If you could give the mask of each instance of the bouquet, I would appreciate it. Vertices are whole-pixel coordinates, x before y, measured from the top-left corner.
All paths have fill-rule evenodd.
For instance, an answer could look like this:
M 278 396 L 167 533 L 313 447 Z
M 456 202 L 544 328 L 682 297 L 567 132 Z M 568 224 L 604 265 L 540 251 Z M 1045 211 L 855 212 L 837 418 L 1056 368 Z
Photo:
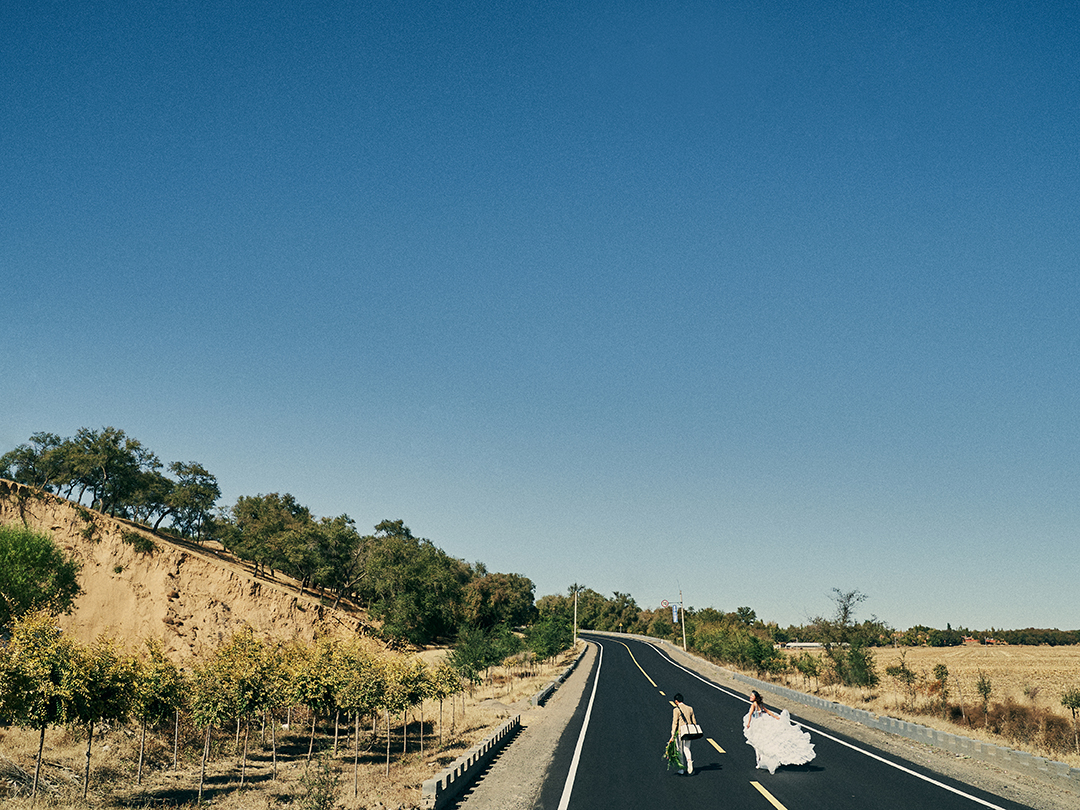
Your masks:
M 663 757 L 667 762 L 668 770 L 673 766 L 681 770 L 685 768 L 681 754 L 681 747 L 674 738 L 667 743 Z

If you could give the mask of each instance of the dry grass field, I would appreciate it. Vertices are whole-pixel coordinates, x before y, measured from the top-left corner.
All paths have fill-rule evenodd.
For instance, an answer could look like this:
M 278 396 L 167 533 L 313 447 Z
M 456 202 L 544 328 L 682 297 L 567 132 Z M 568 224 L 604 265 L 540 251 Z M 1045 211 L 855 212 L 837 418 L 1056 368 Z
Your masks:
M 976 719 L 969 725 L 950 723 L 932 708 L 941 702 L 935 691 L 934 667 L 943 663 L 948 669 L 949 702 L 977 716 L 982 702 L 976 684 L 981 674 L 988 678 L 991 686 L 990 705 L 1010 702 L 1038 713 L 1055 715 L 1072 723 L 1071 712 L 1060 704 L 1062 695 L 1067 689 L 1080 689 L 1080 646 L 991 646 L 974 645 L 948 648 L 911 647 L 903 648 L 875 648 L 873 652 L 880 683 L 873 689 L 868 690 L 831 685 L 806 684 L 797 672 L 781 677 L 786 686 L 804 691 L 814 691 L 831 699 L 879 714 L 896 717 L 1067 762 L 1073 767 L 1080 767 L 1080 756 L 1074 751 L 1048 751 L 1041 746 L 1014 739 L 1005 739 L 982 728 Z M 902 656 L 905 665 L 917 675 L 915 711 L 911 711 L 910 697 L 897 682 L 886 673 L 886 668 L 900 664 Z
M 991 646 L 974 645 L 948 648 L 906 647 L 905 661 L 909 668 L 932 680 L 932 671 L 937 664 L 943 664 L 948 668 L 950 681 L 955 681 L 963 701 L 980 702 L 975 686 L 981 672 L 989 678 L 992 686 L 991 701 L 1003 701 L 1009 697 L 1017 703 L 1028 703 L 1061 714 L 1070 714 L 1061 705 L 1061 695 L 1068 689 L 1080 689 L 1080 646 Z M 902 649 L 876 649 L 876 659 L 883 683 L 890 680 L 884 673 L 885 667 L 899 662 Z
M 515 712 L 574 659 L 569 652 L 554 662 L 534 665 L 529 673 L 494 667 L 491 681 L 458 698 L 454 712 L 447 700 L 443 707 L 441 747 L 438 702 L 423 705 L 424 749 L 420 751 L 420 711 L 410 712 L 407 741 L 402 740 L 400 718 L 392 721 L 388 768 L 386 726 L 381 718 L 374 738 L 369 720 L 361 730 L 355 796 L 353 739 L 344 727 L 334 754 L 332 722 L 321 723 L 315 749 L 323 751 L 329 766 L 320 769 L 317 756 L 308 766 L 308 718 L 297 712 L 289 730 L 278 731 L 278 777 L 274 779 L 269 738 L 262 744 L 259 729 L 253 729 L 243 786 L 233 734 L 224 730 L 218 735 L 207 771 L 203 800 L 222 810 L 323 810 L 317 796 L 328 781 L 334 784 L 332 806 L 355 810 L 362 808 L 413 808 L 419 806 L 422 784 L 471 748 L 504 721 L 511 706 Z M 197 807 L 201 748 L 195 732 L 188 727 L 178 769 L 173 770 L 171 734 L 155 738 L 149 745 L 142 786 L 136 785 L 139 737 L 134 727 L 113 728 L 95 736 L 88 796 L 90 808 Z M 46 736 L 42 782 L 36 803 L 14 794 L 33 777 L 38 733 L 18 728 L 0 729 L 0 803 L 5 810 L 86 809 L 81 797 L 86 744 L 85 729 L 50 729 Z

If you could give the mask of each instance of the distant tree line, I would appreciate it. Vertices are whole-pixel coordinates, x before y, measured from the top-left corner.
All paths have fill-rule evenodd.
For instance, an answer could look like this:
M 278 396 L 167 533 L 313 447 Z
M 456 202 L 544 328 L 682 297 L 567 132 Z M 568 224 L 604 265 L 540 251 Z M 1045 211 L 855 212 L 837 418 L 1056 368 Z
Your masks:
M 639 633 L 681 642 L 682 628 L 673 623 L 670 609 L 641 609 L 630 594 L 615 591 L 610 598 L 576 583 L 564 594 L 545 595 L 534 605 L 534 583 L 521 574 L 489 573 L 483 563 L 470 564 L 447 554 L 429 540 L 414 536 L 402 520 L 382 520 L 370 534 L 361 534 L 350 516 L 318 517 L 288 492 L 241 496 L 232 507 L 219 507 L 220 489 L 214 476 L 197 462 L 173 462 L 166 466 L 144 444 L 112 426 L 97 430 L 82 428 L 70 439 L 41 431 L 0 458 L 0 476 L 53 493 L 108 514 L 139 522 L 156 531 L 164 527 L 196 542 L 219 540 L 227 550 L 253 566 L 257 576 L 289 575 L 303 587 L 358 604 L 383 624 L 385 635 L 418 643 L 456 635 L 463 626 L 483 630 L 528 625 L 541 616 L 572 617 L 576 594 L 578 628 Z M 974 631 L 917 626 L 900 633 L 874 617 L 857 622 L 838 616 L 783 628 L 760 620 L 749 606 L 730 612 L 689 607 L 682 613 L 689 643 L 710 649 L 722 649 L 731 662 L 748 661 L 752 667 L 771 666 L 767 648 L 792 641 L 817 642 L 835 651 L 894 645 L 955 646 L 968 637 L 1012 644 L 1080 644 L 1080 630 L 1035 629 Z M 847 613 L 862 599 L 858 591 L 833 593 L 854 599 Z M 852 662 L 849 677 L 859 678 L 860 665 Z

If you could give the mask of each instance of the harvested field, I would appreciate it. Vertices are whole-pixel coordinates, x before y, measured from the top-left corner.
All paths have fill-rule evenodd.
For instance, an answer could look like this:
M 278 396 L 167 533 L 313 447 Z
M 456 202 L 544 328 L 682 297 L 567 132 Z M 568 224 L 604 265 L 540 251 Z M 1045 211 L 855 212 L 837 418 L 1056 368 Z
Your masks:
M 942 663 L 948 668 L 950 680 L 955 680 L 965 701 L 980 702 L 975 686 L 981 672 L 989 678 L 992 686 L 990 701 L 1003 701 L 1010 698 L 1018 703 L 1031 703 L 1037 707 L 1063 714 L 1069 714 L 1061 705 L 1061 695 L 1068 689 L 1080 689 L 1080 646 L 1061 647 L 997 646 L 972 645 L 946 648 L 923 647 L 875 650 L 882 687 L 894 685 L 884 683 L 890 680 L 884 673 L 885 667 L 897 663 L 902 652 L 906 652 L 905 659 L 908 667 L 930 680 L 935 666 Z
M 805 682 L 802 676 L 793 672 L 775 679 L 794 689 L 810 692 L 851 706 L 941 729 L 1069 763 L 1073 767 L 1080 767 L 1080 757 L 1072 743 L 1072 713 L 1060 703 L 1065 690 L 1080 689 L 1080 646 L 970 646 L 941 648 L 917 647 L 875 648 L 873 652 L 880 683 L 873 690 Z M 1028 730 L 1005 737 L 991 732 L 981 713 L 982 699 L 976 687 L 981 674 L 990 680 L 989 705 L 1014 704 L 1035 719 Z M 958 723 L 943 718 L 934 669 L 943 663 L 948 670 L 948 699 Z M 916 675 L 913 696 L 885 672 L 888 667 L 899 665 L 901 661 Z M 1047 749 L 1048 729 L 1056 725 L 1056 750 Z M 1063 737 L 1068 747 L 1059 745 Z

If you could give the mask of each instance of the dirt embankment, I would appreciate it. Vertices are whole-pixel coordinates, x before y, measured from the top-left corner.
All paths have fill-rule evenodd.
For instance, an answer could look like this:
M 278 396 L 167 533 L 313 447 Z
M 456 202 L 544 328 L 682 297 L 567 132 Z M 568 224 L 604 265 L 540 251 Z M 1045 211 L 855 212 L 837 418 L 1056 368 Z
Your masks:
M 257 634 L 283 639 L 299 638 L 309 640 L 324 632 L 358 632 L 364 623 L 358 616 L 322 605 L 314 595 L 298 593 L 295 581 L 283 577 L 273 580 L 254 576 L 252 570 L 214 544 L 197 545 L 177 542 L 47 493 L 0 478 L 0 524 L 23 524 L 52 536 L 58 545 L 81 562 L 80 584 L 84 592 L 76 601 L 73 613 L 61 618 L 61 626 L 80 641 L 89 642 L 104 631 L 134 646 L 151 637 L 161 639 L 166 654 L 180 666 L 199 659 L 244 625 L 250 625 Z M 140 540 L 153 540 L 153 550 L 139 552 Z

